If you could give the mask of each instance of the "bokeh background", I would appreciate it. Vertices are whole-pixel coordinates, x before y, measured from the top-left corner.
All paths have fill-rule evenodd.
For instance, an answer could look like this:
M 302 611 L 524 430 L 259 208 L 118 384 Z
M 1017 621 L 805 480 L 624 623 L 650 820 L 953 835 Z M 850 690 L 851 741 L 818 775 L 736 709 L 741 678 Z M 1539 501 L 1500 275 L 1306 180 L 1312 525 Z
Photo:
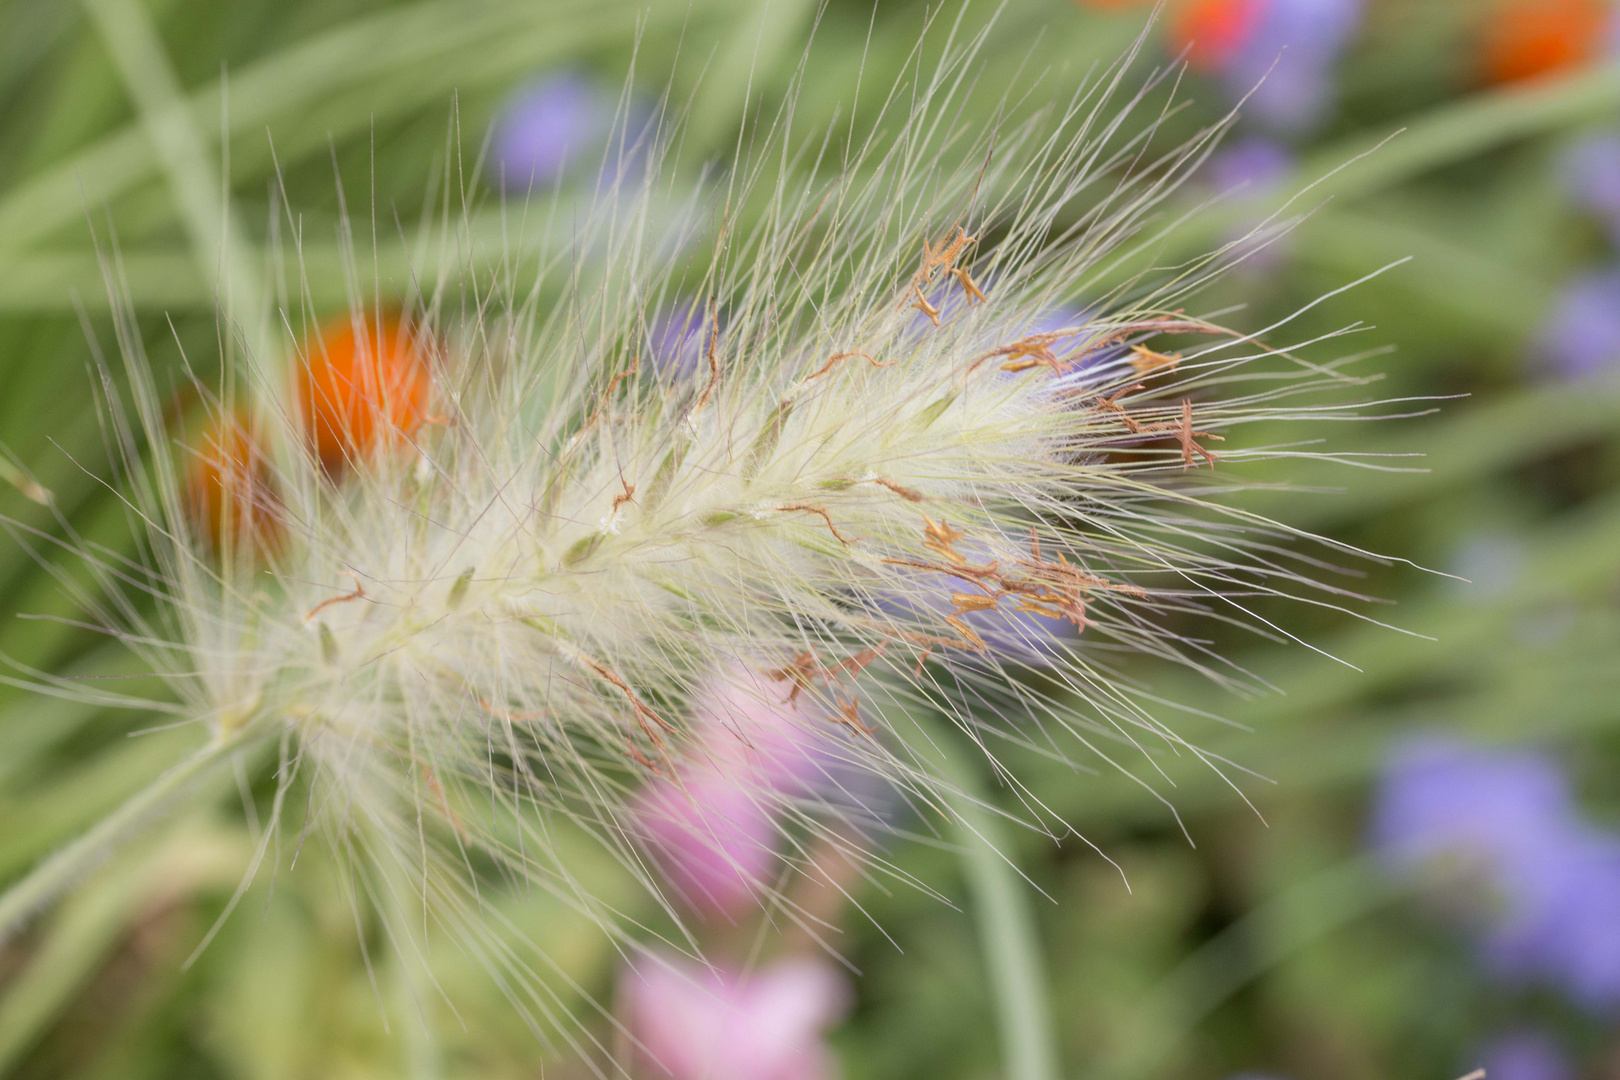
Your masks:
M 1387 409 L 1414 417 L 1281 434 L 1360 454 L 1381 470 L 1298 461 L 1244 478 L 1294 488 L 1244 496 L 1257 510 L 1400 559 L 1356 582 L 1408 636 L 1325 611 L 1289 611 L 1289 628 L 1321 649 L 1235 638 L 1218 644 L 1276 692 L 1245 700 L 1170 670 L 1141 670 L 1168 697 L 1226 717 L 1230 727 L 1188 718 L 1188 736 L 1249 771 L 1235 790 L 1199 761 L 1167 760 L 1163 800 L 1129 778 L 1010 755 L 1009 765 L 1096 847 L 1006 829 L 1006 850 L 1027 876 L 1065 1077 L 1452 1078 L 1485 1064 L 1493 1080 L 1620 1076 L 1620 63 L 1620 18 L 1599 0 L 1172 0 L 1144 39 L 1140 75 L 1183 58 L 1189 67 L 1163 139 L 1190 136 L 1261 84 L 1218 152 L 1164 215 L 1192 214 L 1164 243 L 1167 262 L 1230 239 L 1281 206 L 1294 227 L 1246 259 L 1206 299 L 1238 327 L 1260 327 L 1354 281 L 1294 324 L 1299 338 L 1363 323 L 1348 349 L 1382 349 L 1380 397 L 1435 399 Z M 917 47 L 937 56 L 946 27 L 989 28 L 976 106 L 987 121 L 1007 88 L 1038 76 L 1036 99 L 1061 98 L 1143 35 L 1151 3 L 1049 0 L 934 7 L 909 0 L 658 0 L 417 0 L 0 0 L 0 507 L 15 533 L 67 537 L 133 551 L 130 519 L 108 489 L 90 343 L 111 347 L 106 270 L 122 276 L 159 372 L 218 357 L 211 217 L 185 198 L 171 108 L 183 101 L 200 154 L 227 177 L 232 231 L 247 250 L 289 248 L 286 206 L 298 222 L 309 305 L 333 310 L 424 263 L 414 225 L 428 209 L 469 192 L 468 229 L 497 238 L 528 187 L 588 190 L 608 127 L 675 103 L 690 112 L 684 168 L 724 160 L 746 124 L 745 95 L 773 110 L 798 76 L 798 124 L 825 124 L 894 81 Z M 283 849 L 205 950 L 187 961 L 236 890 L 272 784 L 246 771 L 94 874 L 27 934 L 0 947 L 0 1074 L 27 1078 L 468 1076 L 586 1075 L 564 1047 L 536 1040 L 467 958 L 445 949 L 439 975 L 459 1015 L 442 1014 L 431 1054 L 395 1022 L 376 930 L 324 853 Z M 812 1078 L 832 1061 L 850 1079 L 1007 1076 L 974 903 L 952 844 L 896 837 L 883 855 L 934 889 L 868 888 L 835 919 L 855 998 L 824 1026 L 830 1058 L 796 1072 L 737 1062 L 713 1077 Z M 191 732 L 143 732 L 155 722 L 0 688 L 0 879 L 13 878 L 175 760 Z M 72 676 L 138 674 L 114 645 L 76 624 L 19 615 L 76 615 L 60 584 L 19 542 L 0 545 L 0 651 L 17 663 Z M 500 899 L 569 979 L 560 1008 L 613 1002 L 621 958 L 598 930 L 536 897 Z M 376 270 L 345 265 L 344 211 L 379 227 Z M 602 894 L 638 903 L 610 867 L 580 867 Z

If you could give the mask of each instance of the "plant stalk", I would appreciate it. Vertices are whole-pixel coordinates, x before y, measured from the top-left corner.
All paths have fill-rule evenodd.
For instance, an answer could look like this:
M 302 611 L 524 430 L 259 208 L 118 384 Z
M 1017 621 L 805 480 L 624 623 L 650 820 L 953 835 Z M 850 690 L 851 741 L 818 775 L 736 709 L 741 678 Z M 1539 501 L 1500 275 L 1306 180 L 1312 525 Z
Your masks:
M 1003 823 L 989 806 L 991 796 L 957 740 L 938 730 L 939 724 L 928 724 L 922 733 L 937 749 L 950 748 L 939 760 L 945 777 L 957 788 L 946 795 L 955 819 L 964 876 L 969 890 L 973 915 L 995 1005 L 1006 1080 L 1061 1080 L 1060 1058 L 1054 1032 L 1039 934 L 1029 896 L 1029 886 L 1005 853 L 1011 848 Z
M 29 873 L 0 894 L 0 943 L 9 938 L 26 920 L 102 862 L 119 843 L 133 835 L 162 815 L 177 797 L 244 743 L 253 727 L 247 724 L 229 733 L 216 736 L 188 758 L 176 764 L 80 836 L 41 862 Z

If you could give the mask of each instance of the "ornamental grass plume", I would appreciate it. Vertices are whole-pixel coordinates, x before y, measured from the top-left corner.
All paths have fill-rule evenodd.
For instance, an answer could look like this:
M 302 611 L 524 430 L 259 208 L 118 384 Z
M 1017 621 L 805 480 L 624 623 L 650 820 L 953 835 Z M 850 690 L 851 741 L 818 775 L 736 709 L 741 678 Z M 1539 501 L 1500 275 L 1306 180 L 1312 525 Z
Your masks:
M 1250 605 L 1281 596 L 1337 605 L 1296 531 L 1223 504 L 1244 462 L 1302 454 L 1242 437 L 1253 424 L 1359 416 L 1363 406 L 1319 396 L 1360 382 L 1293 351 L 1310 342 L 1260 340 L 1188 310 L 1223 261 L 1219 253 L 1150 278 L 1122 273 L 1157 208 L 1205 157 L 1221 129 L 1162 150 L 1157 125 L 1117 115 L 1127 62 L 1031 120 L 976 132 L 951 120 L 972 87 L 971 49 L 953 53 L 920 85 L 896 87 L 867 141 L 794 131 L 792 102 L 663 226 L 672 139 L 636 159 L 646 176 L 593 190 L 560 241 L 519 234 L 492 256 L 453 218 L 441 223 L 448 262 L 464 267 L 426 292 L 401 284 L 393 303 L 359 296 L 336 333 L 248 358 L 207 400 L 248 448 L 200 480 L 224 508 L 209 518 L 186 493 L 197 455 L 178 457 L 129 312 L 115 320 L 131 390 L 106 410 L 127 470 L 121 488 L 144 529 L 141 561 L 80 549 L 103 589 L 84 604 L 170 687 L 168 699 L 123 698 L 35 671 L 18 679 L 45 692 L 165 714 L 205 735 L 203 749 L 0 897 L 0 932 L 9 932 L 211 766 L 258 746 L 277 756 L 272 823 L 323 828 L 354 868 L 357 896 L 394 914 L 389 940 L 408 953 L 426 923 L 464 933 L 518 1006 L 543 1016 L 551 1007 L 541 963 L 489 937 L 479 882 L 521 879 L 629 938 L 626 919 L 574 879 L 559 834 L 592 837 L 677 916 L 700 896 L 668 896 L 639 806 L 663 805 L 665 822 L 704 822 L 702 777 L 718 766 L 705 694 L 756 695 L 801 728 L 823 776 L 875 773 L 925 813 L 951 814 L 942 745 L 920 739 L 917 717 L 946 716 L 970 743 L 1119 758 L 1157 746 L 1204 757 L 1157 718 L 1153 692 L 1119 669 L 1138 655 L 1179 661 L 1225 684 L 1241 683 L 1195 628 L 1198 618 L 1275 633 Z M 790 867 L 807 830 L 840 828 L 849 808 L 835 784 L 757 782 L 750 796 L 769 812 L 728 811 L 744 833 L 767 822 L 789 839 L 773 847 Z M 694 371 L 675 378 L 657 369 L 659 312 L 700 312 Z M 1062 627 L 1034 649 L 981 627 L 998 614 L 1012 627 Z M 729 867 L 743 887 L 774 888 L 748 867 Z M 317 325 L 323 313 L 290 310 L 282 326 Z M 259 870 L 278 828 L 269 827 L 248 876 Z

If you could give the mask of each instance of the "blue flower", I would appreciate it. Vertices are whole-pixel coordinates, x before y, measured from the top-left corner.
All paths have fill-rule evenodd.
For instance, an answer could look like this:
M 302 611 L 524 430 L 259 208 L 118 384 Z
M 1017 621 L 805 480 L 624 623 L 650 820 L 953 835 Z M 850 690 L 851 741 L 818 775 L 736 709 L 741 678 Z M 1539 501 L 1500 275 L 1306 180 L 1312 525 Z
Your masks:
M 545 77 L 524 87 L 510 98 L 498 116 L 492 142 L 492 166 L 497 183 L 508 189 L 521 191 L 553 181 L 584 154 L 599 148 L 611 123 L 611 110 L 593 84 L 581 74 L 570 72 Z
M 1616 243 L 1620 243 L 1620 132 L 1611 132 L 1583 139 L 1568 150 L 1562 160 L 1562 178 L 1569 195 L 1578 206 L 1601 220 Z
M 1444 738 L 1426 738 L 1400 747 L 1387 768 L 1375 807 L 1372 830 L 1375 847 L 1394 868 L 1413 869 L 1441 862 L 1463 867 L 1485 888 L 1478 896 L 1496 903 L 1475 903 L 1473 914 L 1480 918 L 1480 947 L 1486 965 L 1506 981 L 1554 984 L 1579 1004 L 1598 1012 L 1620 1008 L 1620 837 L 1594 829 L 1580 819 L 1564 776 L 1552 759 L 1534 752 L 1487 750 Z
M 1611 268 L 1581 275 L 1565 286 L 1555 302 L 1553 311 L 1537 335 L 1535 349 L 1543 363 L 1564 378 L 1577 379 L 1614 371 L 1620 366 L 1620 269 Z
M 655 315 L 648 329 L 651 364 L 660 375 L 671 380 L 691 377 L 702 367 L 711 329 L 705 307 L 697 301 L 687 300 L 670 306 Z M 723 317 L 720 321 L 723 330 Z
M 1488 1080 L 1572 1080 L 1574 1070 L 1563 1049 L 1544 1032 L 1522 1029 L 1497 1036 L 1483 1046 L 1476 1060 L 1485 1070 Z

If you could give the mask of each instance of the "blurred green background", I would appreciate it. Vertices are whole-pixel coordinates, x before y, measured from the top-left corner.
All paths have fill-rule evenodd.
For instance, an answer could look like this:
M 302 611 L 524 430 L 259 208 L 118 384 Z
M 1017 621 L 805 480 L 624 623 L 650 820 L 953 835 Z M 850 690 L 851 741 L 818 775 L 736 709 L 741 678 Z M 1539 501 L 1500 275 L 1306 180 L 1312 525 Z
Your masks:
M 1220 713 L 1243 728 L 1186 721 L 1187 736 L 1264 777 L 1242 784 L 1253 809 L 1200 762 L 1169 762 L 1171 809 L 1125 778 L 1012 757 L 1012 768 L 1122 868 L 1129 883 L 1085 844 L 1009 834 L 1012 855 L 1051 902 L 1032 893 L 1066 1077 L 1221 1077 L 1247 1071 L 1312 1080 L 1460 1076 L 1494 1034 L 1532 1022 L 1562 1046 L 1580 1076 L 1620 1076 L 1620 1028 L 1546 987 L 1505 986 L 1482 971 L 1467 933 L 1367 855 L 1369 795 L 1393 744 L 1419 731 L 1447 730 L 1486 743 L 1534 743 L 1564 762 L 1594 823 L 1620 824 L 1620 382 L 1600 370 L 1577 377 L 1539 347 L 1570 283 L 1616 259 L 1602 219 L 1573 195 L 1562 164 L 1572 146 L 1620 121 L 1620 70 L 1592 49 L 1534 78 L 1495 81 L 1480 52 L 1498 8 L 1481 0 L 1373 0 L 1323 73 L 1334 99 L 1312 123 L 1277 135 L 1239 124 L 1233 141 L 1263 134 L 1282 150 L 1278 175 L 1192 220 L 1169 245 L 1183 257 L 1330 172 L 1294 209 L 1313 211 L 1276 249 L 1219 284 L 1206 307 L 1247 304 L 1228 321 L 1253 329 L 1408 255 L 1412 260 L 1312 310 L 1291 332 L 1301 338 L 1361 321 L 1354 348 L 1387 345 L 1380 396 L 1444 396 L 1434 416 L 1329 429 L 1331 450 L 1425 455 L 1421 472 L 1382 473 L 1299 462 L 1244 477 L 1323 491 L 1251 496 L 1253 507 L 1353 544 L 1472 579 L 1472 585 L 1392 564 L 1359 584 L 1420 640 L 1324 613 L 1290 612 L 1288 627 L 1359 671 L 1295 646 L 1234 639 L 1221 645 L 1280 692 L 1247 702 L 1169 670 L 1151 673 L 1164 696 Z M 349 296 L 339 239 L 339 175 L 350 209 L 376 207 L 384 275 L 405 273 L 422 208 L 460 183 L 515 90 L 563 70 L 616 95 L 634 70 L 634 101 L 692 102 L 691 145 L 724 155 L 741 127 L 746 86 L 773 108 L 805 55 L 798 122 L 809 128 L 888 86 L 911 56 L 930 8 L 910 1 L 627 1 L 143 0 L 131 3 L 0 0 L 0 470 L 0 507 L 14 529 L 134 550 L 130 518 L 109 491 L 86 337 L 112 342 L 101 258 L 113 246 L 161 383 L 176 386 L 182 348 L 207 379 L 219 353 L 207 215 L 182 214 L 164 108 L 183 94 L 208 162 L 225 164 L 237 239 L 264 246 L 282 194 L 300 219 L 311 306 L 341 311 Z M 369 955 L 331 856 L 314 849 L 262 876 L 196 963 L 185 963 L 234 892 L 258 828 L 227 776 L 204 802 L 109 863 L 23 937 L 0 946 L 0 1075 L 36 1078 L 401 1076 L 428 1068 L 387 1025 L 387 957 Z M 836 947 L 860 970 L 857 1007 L 831 1040 L 849 1078 L 1003 1076 L 983 957 L 957 855 L 937 845 L 897 841 L 886 855 L 956 903 L 905 890 L 864 892 Z M 128 734 L 155 723 L 6 689 L 0 692 L 0 880 L 16 876 L 178 757 L 190 733 Z M 966 8 L 966 28 L 991 23 L 977 103 L 988 120 L 1004 87 L 1040 73 L 1042 93 L 1061 98 L 1143 32 L 1147 6 L 1016 0 Z M 436 1068 L 453 1077 L 575 1075 L 566 1047 L 540 1044 L 469 962 L 446 949 L 441 976 L 461 1015 L 444 1023 Z M 0 653 L 61 674 L 133 675 L 132 661 L 89 630 L 14 614 L 77 614 L 57 581 L 17 542 L 0 546 Z M 582 989 L 607 1000 L 619 958 L 594 929 L 537 899 L 502 899 Z M 1187 135 L 1226 112 L 1231 88 L 1194 71 L 1166 137 Z M 1169 62 L 1176 48 L 1172 27 L 1149 29 L 1142 68 Z M 631 886 L 586 864 L 580 873 L 632 905 Z M 499 231 L 499 202 L 486 198 L 472 224 Z M 1167 215 L 1211 195 L 1195 183 Z

